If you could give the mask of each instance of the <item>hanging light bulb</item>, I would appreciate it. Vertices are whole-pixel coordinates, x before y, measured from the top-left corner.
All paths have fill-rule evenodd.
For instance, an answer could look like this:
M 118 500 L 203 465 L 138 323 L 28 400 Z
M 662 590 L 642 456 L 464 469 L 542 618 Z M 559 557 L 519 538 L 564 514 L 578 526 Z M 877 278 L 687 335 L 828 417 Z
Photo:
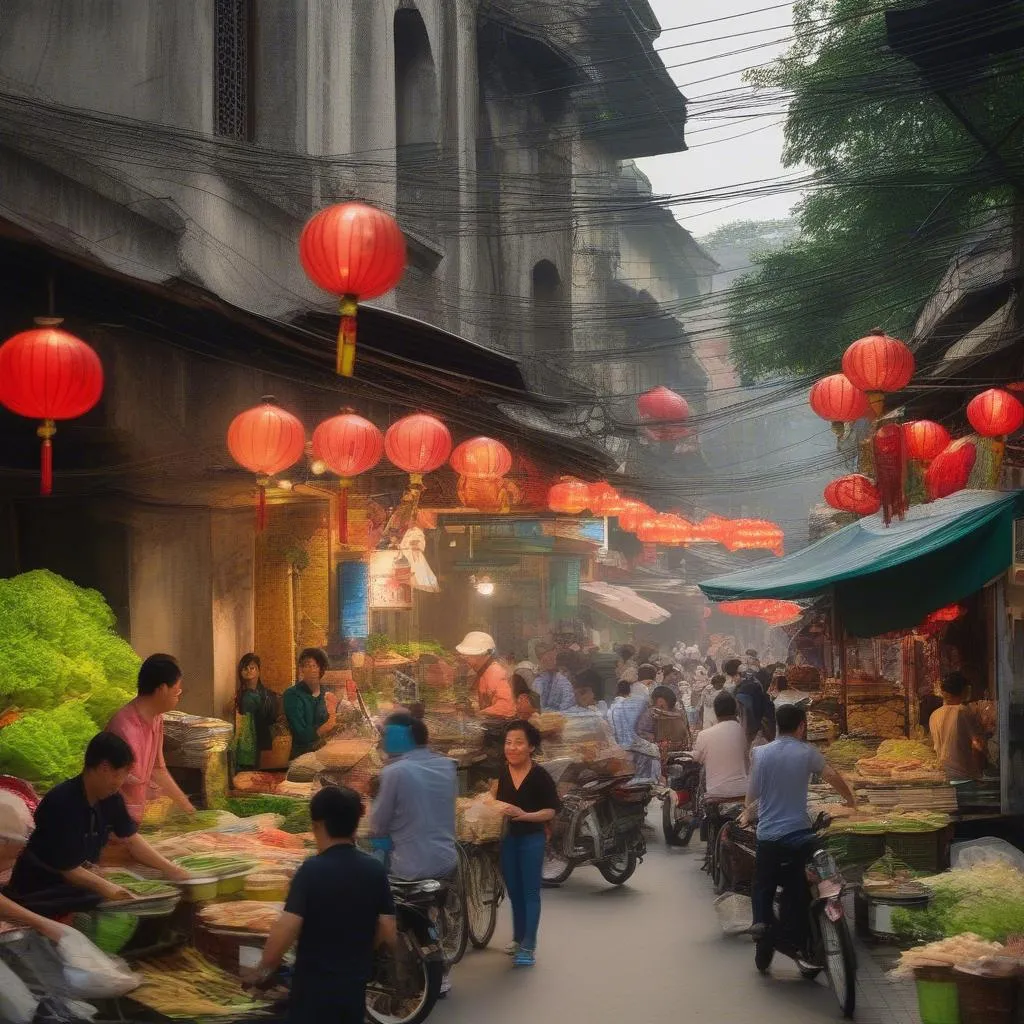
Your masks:
M 492 579 L 488 576 L 474 577 L 472 579 L 473 586 L 478 594 L 483 597 L 488 597 L 493 596 L 495 589 L 495 585 Z
M 324 461 L 319 459 L 312 462 L 310 468 L 314 476 L 321 476 L 325 474 L 328 467 Z

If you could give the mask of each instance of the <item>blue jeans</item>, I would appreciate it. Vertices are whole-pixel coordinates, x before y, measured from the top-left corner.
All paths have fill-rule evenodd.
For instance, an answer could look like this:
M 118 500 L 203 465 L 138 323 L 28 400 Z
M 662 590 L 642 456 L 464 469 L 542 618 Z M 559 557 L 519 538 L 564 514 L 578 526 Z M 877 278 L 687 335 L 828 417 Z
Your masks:
M 513 913 L 513 938 L 521 947 L 532 950 L 536 948 L 541 906 L 540 896 L 545 845 L 545 833 L 541 831 L 524 835 L 508 835 L 503 839 L 501 849 L 501 867 Z

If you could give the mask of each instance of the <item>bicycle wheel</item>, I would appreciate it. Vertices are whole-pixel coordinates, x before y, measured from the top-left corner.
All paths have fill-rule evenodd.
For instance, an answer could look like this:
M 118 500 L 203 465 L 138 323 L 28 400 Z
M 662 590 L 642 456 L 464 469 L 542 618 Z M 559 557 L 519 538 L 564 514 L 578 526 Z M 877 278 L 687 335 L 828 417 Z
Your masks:
M 440 906 L 440 940 L 443 953 L 449 967 L 453 966 L 461 960 L 467 948 L 469 935 L 464 888 L 464 879 L 461 872 L 454 882 L 446 887 Z
M 825 970 L 831 987 L 844 1017 L 852 1017 L 855 1009 L 857 961 L 852 941 L 845 918 L 834 921 L 826 914 L 824 905 L 818 911 L 818 924 L 820 931 Z
M 465 889 L 469 939 L 474 948 L 481 949 L 486 947 L 492 939 L 496 927 L 498 906 L 503 892 L 503 884 L 498 870 L 487 850 L 481 847 L 473 849 L 467 856 L 466 884 Z

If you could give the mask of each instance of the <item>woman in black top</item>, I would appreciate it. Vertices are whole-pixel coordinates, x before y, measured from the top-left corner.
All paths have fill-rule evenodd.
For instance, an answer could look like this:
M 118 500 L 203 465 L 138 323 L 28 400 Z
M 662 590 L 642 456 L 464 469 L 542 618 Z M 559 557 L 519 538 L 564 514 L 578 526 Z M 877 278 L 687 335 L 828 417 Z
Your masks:
M 239 662 L 237 672 L 236 709 L 239 716 L 250 716 L 254 737 L 253 749 L 244 750 L 242 743 L 236 746 L 236 762 L 238 768 L 259 768 L 260 753 L 273 749 L 273 735 L 272 728 L 280 714 L 277 695 L 263 684 L 261 677 L 261 664 L 259 656 L 251 652 L 245 654 Z
M 504 749 L 506 764 L 499 777 L 496 797 L 506 804 L 505 812 L 510 820 L 507 834 L 501 845 L 501 866 L 513 913 L 513 943 L 509 951 L 515 957 L 515 966 L 533 966 L 540 915 L 540 896 L 546 836 L 544 826 L 556 816 L 560 802 L 554 782 L 546 770 L 533 762 L 533 756 L 540 744 L 540 735 L 535 726 L 525 721 L 514 721 L 506 727 Z

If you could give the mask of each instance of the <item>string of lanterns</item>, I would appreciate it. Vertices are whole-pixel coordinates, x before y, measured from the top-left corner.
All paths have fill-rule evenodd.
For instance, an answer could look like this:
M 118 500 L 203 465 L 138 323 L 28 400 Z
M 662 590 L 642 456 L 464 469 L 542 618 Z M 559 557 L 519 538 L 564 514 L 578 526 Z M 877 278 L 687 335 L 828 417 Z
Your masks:
M 796 602 L 772 599 L 743 599 L 739 600 L 721 602 L 715 607 L 726 614 L 738 617 L 748 617 L 759 618 L 771 625 L 782 625 L 800 617 L 803 610 Z
M 953 439 L 944 426 L 928 419 L 906 422 L 876 424 L 870 440 L 875 480 L 859 473 L 838 478 L 826 486 L 823 499 L 833 508 L 859 516 L 869 516 L 881 511 L 886 525 L 894 518 L 902 518 L 907 508 L 906 480 L 908 464 L 921 481 L 926 501 L 931 501 L 951 495 L 967 486 L 980 456 L 979 440 L 971 438 Z M 842 359 L 843 373 L 828 376 L 812 385 L 808 400 L 813 412 L 830 423 L 841 440 L 849 424 L 863 418 L 877 419 L 882 415 L 884 394 L 901 391 L 912 379 L 915 367 L 913 354 L 904 343 L 878 330 L 850 344 Z M 1011 392 L 993 387 L 974 397 L 967 405 L 967 418 L 978 437 L 987 440 L 990 457 L 986 485 L 997 486 L 1007 437 L 1024 426 L 1024 406 Z

